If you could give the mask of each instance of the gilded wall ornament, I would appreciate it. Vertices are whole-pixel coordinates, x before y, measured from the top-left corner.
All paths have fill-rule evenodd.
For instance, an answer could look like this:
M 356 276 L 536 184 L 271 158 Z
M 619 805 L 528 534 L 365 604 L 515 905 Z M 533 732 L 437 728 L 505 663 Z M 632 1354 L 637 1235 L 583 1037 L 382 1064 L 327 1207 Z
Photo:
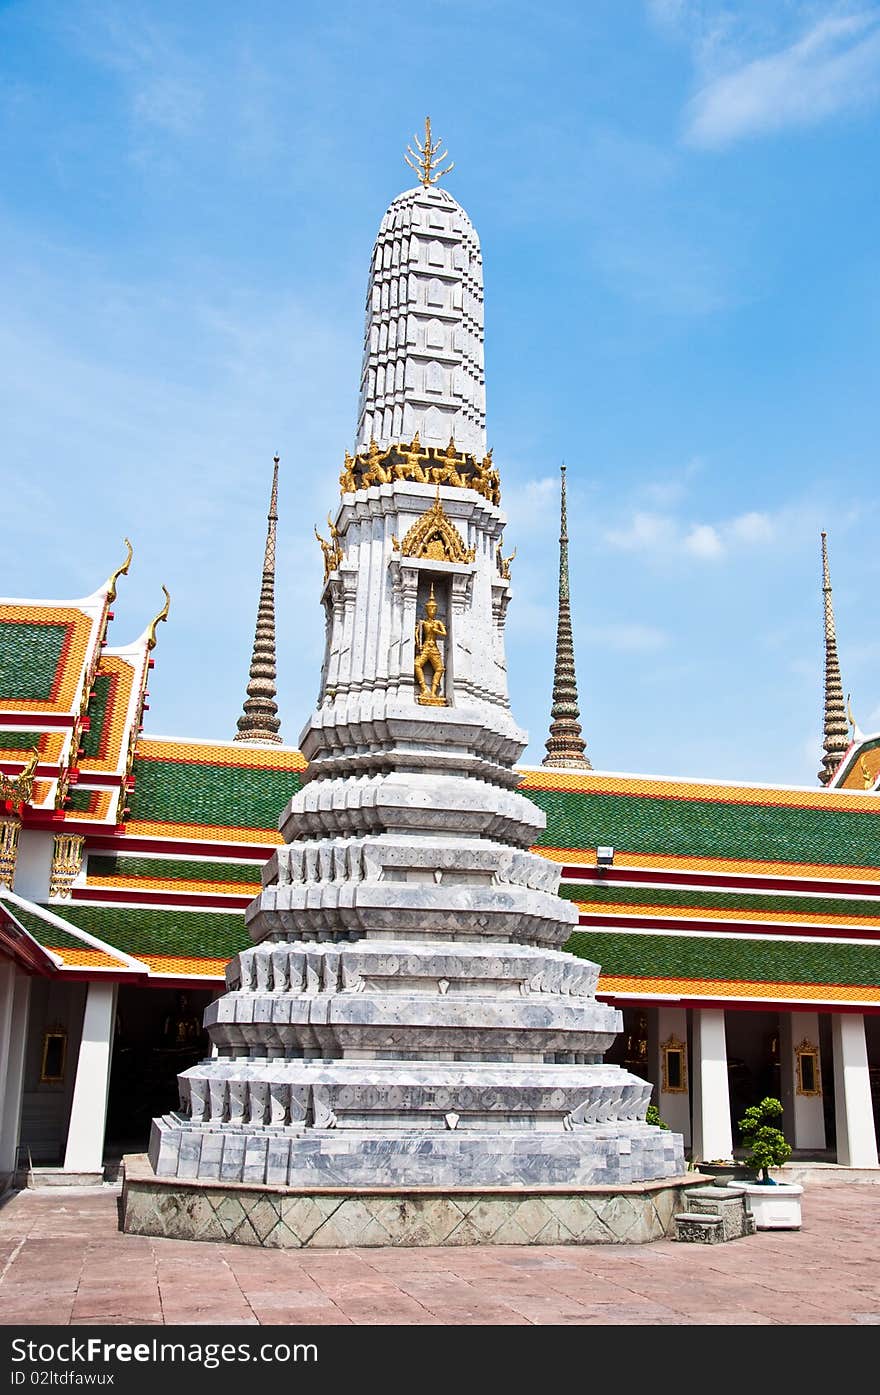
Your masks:
M 662 1092 L 667 1093 L 686 1093 L 688 1088 L 687 1079 L 687 1048 L 685 1042 L 671 1034 L 661 1045 L 662 1081 Z
M 414 664 L 415 675 L 419 685 L 418 702 L 423 705 L 447 706 L 446 698 L 440 693 L 445 667 L 437 641 L 446 638 L 447 632 L 444 622 L 437 617 L 437 605 L 432 584 L 429 598 L 425 605 L 425 616 L 416 622 L 415 633 L 417 652 Z M 433 670 L 430 690 L 427 685 L 424 672 L 426 666 Z
M 474 546 L 467 548 L 458 530 L 445 513 L 439 493 L 439 484 L 436 497 L 430 509 L 410 527 L 401 544 L 392 534 L 392 543 L 395 549 L 405 556 L 445 562 L 470 564 L 475 560 L 476 550 Z
M 819 1049 L 817 1044 L 805 1038 L 794 1049 L 797 1071 L 796 1094 L 804 1096 L 817 1096 L 821 1094 L 821 1079 Z
M 19 837 L 21 827 L 21 820 L 17 817 L 0 817 L 0 886 L 5 886 L 12 890 L 14 881 Z
M 84 835 L 64 833 L 55 836 L 54 841 L 49 891 L 50 897 L 56 896 L 65 897 L 70 895 L 71 888 L 82 866 L 85 839 Z

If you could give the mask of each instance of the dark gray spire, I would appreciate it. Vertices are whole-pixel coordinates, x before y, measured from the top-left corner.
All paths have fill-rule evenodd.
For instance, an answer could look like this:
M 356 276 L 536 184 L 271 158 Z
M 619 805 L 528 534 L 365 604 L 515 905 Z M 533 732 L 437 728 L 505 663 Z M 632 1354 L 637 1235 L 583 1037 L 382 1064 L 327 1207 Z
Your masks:
M 828 784 L 839 766 L 850 743 L 838 655 L 828 559 L 826 531 L 821 532 L 824 618 L 825 665 L 824 723 L 823 756 L 818 777 L 823 786 Z
M 570 603 L 566 493 L 566 468 L 564 463 L 561 467 L 561 515 L 558 616 L 554 679 L 550 734 L 546 744 L 547 754 L 542 762 L 543 766 L 593 769 L 585 753 L 585 744 L 580 723 Z
M 275 455 L 260 597 L 258 608 L 254 645 L 243 712 L 237 723 L 238 729 L 234 741 L 252 743 L 281 743 L 276 691 L 275 605 L 274 601 L 278 471 L 280 458 Z

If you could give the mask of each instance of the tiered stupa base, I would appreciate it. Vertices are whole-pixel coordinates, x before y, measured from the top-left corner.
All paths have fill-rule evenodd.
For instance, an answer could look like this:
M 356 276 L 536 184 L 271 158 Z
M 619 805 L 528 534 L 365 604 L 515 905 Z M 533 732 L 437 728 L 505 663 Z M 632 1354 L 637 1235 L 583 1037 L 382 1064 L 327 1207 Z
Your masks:
M 651 1085 L 615 1066 L 565 1066 L 391 1061 L 227 1062 L 216 1060 L 197 1068 L 201 1080 L 216 1087 L 218 1122 L 174 1113 L 154 1122 L 149 1156 L 156 1175 L 297 1187 L 622 1185 L 684 1172 L 681 1137 L 643 1123 Z M 274 1108 L 278 1124 L 249 1122 L 255 1113 L 270 1119 Z
M 145 1155 L 126 1157 L 122 1201 L 124 1231 L 146 1235 L 190 1240 L 225 1242 L 276 1249 L 320 1248 L 647 1243 L 672 1234 L 675 1214 L 687 1209 L 686 1192 L 706 1180 L 693 1174 L 611 1186 L 477 1186 L 321 1187 L 301 1188 L 156 1176 Z

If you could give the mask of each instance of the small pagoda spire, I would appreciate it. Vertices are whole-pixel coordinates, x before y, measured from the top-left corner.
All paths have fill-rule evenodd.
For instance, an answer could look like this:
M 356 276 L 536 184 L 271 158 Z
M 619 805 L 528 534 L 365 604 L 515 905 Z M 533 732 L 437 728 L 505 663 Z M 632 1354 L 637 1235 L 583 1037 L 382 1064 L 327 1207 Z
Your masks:
M 561 465 L 561 519 L 560 542 L 558 618 L 550 734 L 546 744 L 547 754 L 542 763 L 545 767 L 572 767 L 592 770 L 592 765 L 585 753 L 585 743 L 580 722 L 570 604 L 566 491 L 566 465 Z
M 825 671 L 824 722 L 823 756 L 818 776 L 821 783 L 826 786 L 832 778 L 849 746 L 849 731 L 838 656 L 827 548 L 827 534 L 823 529 L 821 537 L 824 615 Z
M 234 741 L 252 743 L 278 743 L 282 741 L 276 698 L 275 587 L 275 566 L 278 474 L 280 457 L 275 455 L 264 560 L 253 651 L 243 712 L 238 719 Z

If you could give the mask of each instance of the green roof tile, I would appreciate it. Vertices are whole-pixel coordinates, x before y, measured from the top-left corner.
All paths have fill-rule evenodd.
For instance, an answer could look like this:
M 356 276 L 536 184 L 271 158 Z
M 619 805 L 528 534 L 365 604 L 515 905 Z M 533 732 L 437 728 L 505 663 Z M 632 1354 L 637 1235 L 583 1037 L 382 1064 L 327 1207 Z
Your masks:
M 131 820 L 186 823 L 277 830 L 280 816 L 291 797 L 300 788 L 301 780 L 297 772 L 278 771 L 212 763 L 180 762 L 139 758 L 134 764 L 135 785 L 128 800 Z
M 770 921 L 780 913 L 816 916 L 834 916 L 845 915 L 871 917 L 880 922 L 880 897 L 873 898 L 804 896 L 787 896 L 774 893 L 721 892 L 650 887 L 634 887 L 589 883 L 563 883 L 559 892 L 564 898 L 585 904 L 600 903 L 618 906 L 622 913 L 631 910 L 636 914 L 641 907 L 652 906 L 673 910 L 677 908 L 703 910 L 710 916 L 714 910 L 760 912 Z
M 134 856 L 89 854 L 87 868 L 87 877 L 123 877 L 160 880 L 171 888 L 177 882 L 190 881 L 230 883 L 232 889 L 239 885 L 250 886 L 260 883 L 261 862 L 243 863 L 185 858 L 155 858 Z
M 565 946 L 570 952 L 599 964 L 606 975 L 652 978 L 739 980 L 774 983 L 876 986 L 880 961 L 876 947 L 819 943 L 809 944 L 690 934 L 674 936 L 604 933 L 585 930 L 574 932 Z
M 714 858 L 818 863 L 880 867 L 880 841 L 876 819 L 866 812 L 788 806 L 780 804 L 749 804 L 627 795 L 544 790 L 523 790 L 547 816 L 547 827 L 540 839 L 540 846 L 588 850 L 604 843 L 624 852 Z
M 214 912 L 120 906 L 103 907 L 74 904 L 63 908 L 51 907 L 53 913 L 114 947 L 134 955 L 160 955 L 227 959 L 252 943 L 245 927 L 244 912 Z M 61 933 L 31 913 L 27 928 L 42 944 L 64 946 L 58 937 Z M 75 940 L 65 947 L 81 946 L 83 942 Z
M 70 627 L 64 623 L 39 624 L 3 622 L 0 626 L 0 699 L 40 701 L 49 701 L 67 635 Z
M 10 730 L 0 731 L 0 749 L 29 752 L 39 745 L 40 738 L 45 733 L 16 730 Z

